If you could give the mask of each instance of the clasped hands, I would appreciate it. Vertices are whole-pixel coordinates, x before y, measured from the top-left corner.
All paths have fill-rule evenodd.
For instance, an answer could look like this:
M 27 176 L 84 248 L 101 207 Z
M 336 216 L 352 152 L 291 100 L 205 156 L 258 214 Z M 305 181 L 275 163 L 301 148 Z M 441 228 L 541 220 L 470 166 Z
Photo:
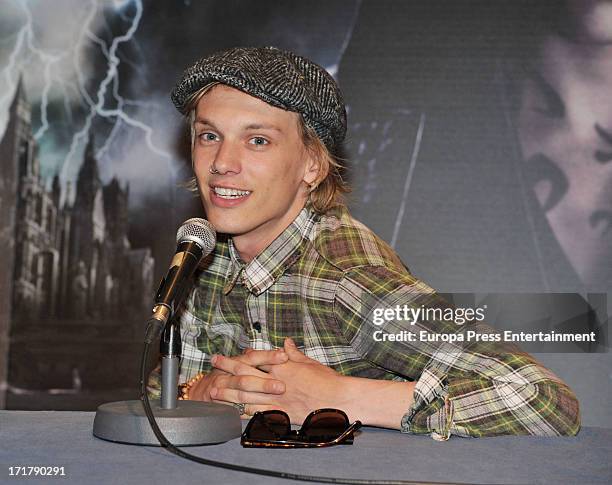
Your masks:
M 292 339 L 286 338 L 283 349 L 271 350 L 259 350 L 247 349 L 242 355 L 230 357 L 215 354 L 210 361 L 214 369 L 190 389 L 190 399 L 226 403 L 241 403 L 245 405 L 245 417 L 251 416 L 257 411 L 277 409 L 285 411 L 290 417 L 292 423 L 299 425 L 312 410 L 327 407 L 338 407 L 342 405 L 342 390 L 343 376 L 332 369 L 308 357 L 298 350 Z

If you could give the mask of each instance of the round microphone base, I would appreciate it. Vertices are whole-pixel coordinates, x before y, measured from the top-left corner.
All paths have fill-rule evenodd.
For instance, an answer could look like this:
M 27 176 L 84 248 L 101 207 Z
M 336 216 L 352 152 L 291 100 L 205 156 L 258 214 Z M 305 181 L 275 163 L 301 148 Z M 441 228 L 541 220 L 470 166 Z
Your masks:
M 190 446 L 221 443 L 241 436 L 242 428 L 238 410 L 228 405 L 195 401 L 178 401 L 176 409 L 161 409 L 158 400 L 150 400 L 151 406 L 159 427 L 168 440 L 176 446 Z M 106 440 L 120 443 L 161 446 L 151 428 L 140 400 L 131 400 L 102 404 L 97 409 L 93 427 L 94 436 Z

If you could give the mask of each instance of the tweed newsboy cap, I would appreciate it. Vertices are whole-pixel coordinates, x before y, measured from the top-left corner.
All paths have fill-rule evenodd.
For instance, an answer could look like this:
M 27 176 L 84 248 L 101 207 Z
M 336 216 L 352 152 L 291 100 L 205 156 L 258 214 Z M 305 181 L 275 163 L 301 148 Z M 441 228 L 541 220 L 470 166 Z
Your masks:
M 262 48 L 233 48 L 204 57 L 185 70 L 181 78 L 172 91 L 171 98 L 177 109 L 183 114 L 187 114 L 187 104 L 193 94 L 203 87 L 213 82 L 219 82 L 241 90 L 264 101 L 273 106 L 302 114 L 306 125 L 313 129 L 331 152 L 335 154 L 344 139 L 346 132 L 346 111 L 341 93 L 334 79 L 323 68 L 307 59 L 290 52 L 271 47 Z

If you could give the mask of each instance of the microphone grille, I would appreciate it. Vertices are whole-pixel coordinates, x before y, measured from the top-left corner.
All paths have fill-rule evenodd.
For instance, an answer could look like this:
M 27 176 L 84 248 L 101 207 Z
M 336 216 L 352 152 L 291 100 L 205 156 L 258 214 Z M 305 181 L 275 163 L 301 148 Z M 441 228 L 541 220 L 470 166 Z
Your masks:
M 214 249 L 216 242 L 216 232 L 213 226 L 207 220 L 200 218 L 192 218 L 185 221 L 179 228 L 177 232 L 177 244 L 188 241 L 193 241 L 202 247 L 204 255 L 210 254 Z

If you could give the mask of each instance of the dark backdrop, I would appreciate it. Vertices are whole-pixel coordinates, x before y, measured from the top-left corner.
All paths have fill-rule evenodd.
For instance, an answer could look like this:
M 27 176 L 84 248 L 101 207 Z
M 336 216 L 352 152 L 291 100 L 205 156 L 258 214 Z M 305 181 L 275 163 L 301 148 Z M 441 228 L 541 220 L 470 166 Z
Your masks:
M 612 149 L 612 110 L 600 107 L 611 100 L 612 56 L 601 41 L 577 42 L 583 12 L 571 1 L 391 1 L 387 0 L 287 2 L 275 1 L 163 1 L 53 2 L 53 13 L 44 2 L 13 2 L 3 4 L 1 59 L 3 65 L 0 127 L 10 127 L 10 110 L 20 78 L 31 116 L 30 136 L 40 164 L 39 184 L 51 193 L 53 176 L 57 175 L 62 198 L 57 208 L 72 207 L 88 141 L 102 187 L 115 177 L 122 188 L 128 185 L 126 238 L 131 250 L 149 248 L 154 265 L 150 279 L 141 278 L 144 308 L 171 255 L 175 230 L 182 220 L 202 214 L 199 202 L 179 186 L 190 176 L 185 147 L 185 124 L 171 106 L 168 94 L 182 69 L 196 59 L 216 50 L 237 45 L 274 45 L 308 56 L 328 69 L 340 83 L 349 109 L 346 174 L 354 189 L 348 200 L 353 214 L 393 245 L 414 274 L 442 292 L 511 293 L 546 292 L 599 293 L 609 300 L 611 284 L 612 164 L 606 161 Z M 11 408 L 93 408 L 98 402 L 134 394 L 142 318 L 136 313 L 119 335 L 116 316 L 84 309 L 80 315 L 40 309 L 26 315 L 14 301 L 14 266 L 24 262 L 11 262 L 0 289 L 4 312 L 0 327 L 6 362 L 0 366 L 8 384 L 4 402 Z M 540 357 L 578 392 L 587 424 L 611 426 L 612 363 L 609 352 L 594 354 L 544 354 Z M 597 73 L 599 103 L 580 98 L 580 89 L 567 89 L 564 74 L 575 69 L 574 45 L 583 45 L 593 62 L 584 71 Z M 20 204 L 17 196 L 4 198 L 3 240 L 7 261 L 19 245 L 19 218 L 9 208 Z M 9 129 L 5 131 L 2 158 L 6 195 L 16 152 L 10 150 Z M 104 209 L 108 222 L 103 240 L 110 241 L 111 199 L 109 195 Z M 585 148 L 564 158 L 563 143 Z M 585 107 L 577 121 L 572 118 L 575 106 Z M 108 262 L 109 279 L 119 279 Z M 594 10 L 600 2 L 583 3 Z M 590 129 L 576 136 L 582 124 Z

